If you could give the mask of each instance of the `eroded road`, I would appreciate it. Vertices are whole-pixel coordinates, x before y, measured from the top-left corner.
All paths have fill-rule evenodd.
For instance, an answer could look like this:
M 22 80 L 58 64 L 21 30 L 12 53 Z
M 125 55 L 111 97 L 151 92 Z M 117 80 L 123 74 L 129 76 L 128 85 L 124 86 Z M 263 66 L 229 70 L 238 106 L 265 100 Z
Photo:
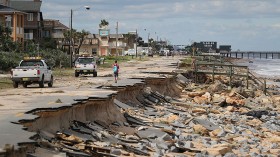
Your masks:
M 256 84 L 253 80 L 249 80 L 249 88 L 246 88 L 246 80 L 238 77 L 233 78 L 231 82 L 237 86 L 230 88 L 228 83 L 230 78 L 226 76 L 215 76 L 215 81 L 211 81 L 211 77 L 204 74 L 198 75 L 198 82 L 194 84 L 192 72 L 179 74 L 170 72 L 175 71 L 179 72 L 176 67 L 179 58 L 168 58 L 164 57 L 142 62 L 130 62 L 121 65 L 121 76 L 119 82 L 114 84 L 111 69 L 99 71 L 99 77 L 95 78 L 91 77 L 68 77 L 56 78 L 55 88 L 46 88 L 42 89 L 35 87 L 12 89 L 1 92 L 1 125 L 0 136 L 2 147 L 7 143 L 16 145 L 20 143 L 29 149 L 18 151 L 10 151 L 9 157 L 27 155 L 34 157 L 57 156 L 61 157 L 72 156 L 84 157 L 97 156 L 224 156 L 277 156 L 280 152 L 279 146 L 280 116 L 280 95 L 269 96 L 262 92 L 262 88 Z M 21 126 L 10 122 L 21 123 Z M 22 130 L 23 126 L 29 131 Z M 27 142 L 36 143 L 36 145 Z
M 31 143 L 35 141 L 29 139 L 37 133 L 24 130 L 24 126 L 17 124 L 23 121 L 25 122 L 32 121 L 39 116 L 33 114 L 39 111 L 50 110 L 56 111 L 60 108 L 71 106 L 81 100 L 85 100 L 89 98 L 107 98 L 117 91 L 97 88 L 101 86 L 115 86 L 116 88 L 120 87 L 131 86 L 142 81 L 138 79 L 149 77 L 161 77 L 156 72 L 170 72 L 176 68 L 175 64 L 179 61 L 179 57 L 170 58 L 162 57 L 150 58 L 148 61 L 133 61 L 121 64 L 120 67 L 120 79 L 118 83 L 114 83 L 111 69 L 107 69 L 102 71 L 98 70 L 98 77 L 91 77 L 87 76 L 76 78 L 75 79 L 73 70 L 73 77 L 62 77 L 58 78 L 55 76 L 54 88 L 39 88 L 35 85 L 24 89 L 21 85 L 18 89 L 8 89 L 0 91 L 0 122 L 1 126 L 0 133 L 0 153 L 7 144 L 17 147 L 20 143 Z M 128 79 L 130 78 L 139 78 L 137 79 Z M 35 128 L 31 130 L 36 132 Z M 54 123 L 53 121 L 48 123 Z

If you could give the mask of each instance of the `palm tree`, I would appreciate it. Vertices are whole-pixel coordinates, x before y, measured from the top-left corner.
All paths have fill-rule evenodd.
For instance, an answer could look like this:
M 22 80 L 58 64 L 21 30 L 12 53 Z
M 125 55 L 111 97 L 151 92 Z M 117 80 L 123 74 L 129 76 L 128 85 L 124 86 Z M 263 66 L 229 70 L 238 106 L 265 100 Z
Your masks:
M 100 28 L 107 27 L 109 24 L 109 22 L 104 19 L 102 19 L 99 25 Z

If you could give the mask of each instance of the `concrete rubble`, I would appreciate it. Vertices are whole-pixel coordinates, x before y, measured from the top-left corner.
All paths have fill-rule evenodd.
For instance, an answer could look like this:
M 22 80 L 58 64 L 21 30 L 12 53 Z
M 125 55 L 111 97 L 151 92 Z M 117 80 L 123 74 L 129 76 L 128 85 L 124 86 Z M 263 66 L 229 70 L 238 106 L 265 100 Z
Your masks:
M 212 84 L 197 84 L 193 83 L 192 79 L 179 74 L 172 82 L 172 86 L 176 87 L 179 92 L 175 96 L 170 90 L 170 94 L 164 94 L 159 90 L 154 90 L 153 84 L 148 84 L 139 91 L 134 93 L 133 101 L 123 101 L 116 96 L 113 102 L 119 110 L 125 120 L 123 121 L 115 121 L 109 124 L 103 121 L 72 121 L 69 128 L 65 128 L 54 133 L 42 130 L 38 132 L 38 136 L 34 138 L 40 146 L 31 156 L 39 156 L 35 154 L 42 152 L 46 152 L 60 156 L 150 156 L 157 157 L 164 156 L 173 157 L 194 156 L 198 157 L 203 156 L 224 156 L 228 157 L 239 156 L 278 156 L 280 153 L 280 116 L 279 103 L 275 102 L 271 97 L 265 95 L 259 90 L 246 90 L 243 85 L 230 89 L 226 83 L 224 77 L 216 78 L 216 82 Z

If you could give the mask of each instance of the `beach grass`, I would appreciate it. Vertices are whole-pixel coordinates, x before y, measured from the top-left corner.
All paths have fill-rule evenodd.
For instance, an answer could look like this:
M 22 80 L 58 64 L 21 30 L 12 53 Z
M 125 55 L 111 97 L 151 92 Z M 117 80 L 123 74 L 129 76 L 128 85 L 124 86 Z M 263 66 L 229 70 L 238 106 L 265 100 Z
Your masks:
M 74 69 L 72 68 L 56 68 L 52 70 L 54 76 L 62 76 L 60 77 L 67 76 L 74 76 Z
M 0 90 L 3 89 L 13 88 L 13 83 L 11 79 L 7 77 L 1 77 L 0 80 Z

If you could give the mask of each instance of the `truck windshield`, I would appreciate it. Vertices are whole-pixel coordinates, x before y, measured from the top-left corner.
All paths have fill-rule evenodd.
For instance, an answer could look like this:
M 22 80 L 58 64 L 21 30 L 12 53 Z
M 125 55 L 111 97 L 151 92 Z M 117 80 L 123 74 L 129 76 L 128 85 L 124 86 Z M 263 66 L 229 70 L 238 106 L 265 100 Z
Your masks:
M 79 58 L 77 61 L 77 63 L 84 64 L 86 64 L 93 63 L 94 59 L 92 58 Z
M 43 61 L 22 61 L 20 64 L 20 66 L 43 66 L 45 65 L 41 62 Z

